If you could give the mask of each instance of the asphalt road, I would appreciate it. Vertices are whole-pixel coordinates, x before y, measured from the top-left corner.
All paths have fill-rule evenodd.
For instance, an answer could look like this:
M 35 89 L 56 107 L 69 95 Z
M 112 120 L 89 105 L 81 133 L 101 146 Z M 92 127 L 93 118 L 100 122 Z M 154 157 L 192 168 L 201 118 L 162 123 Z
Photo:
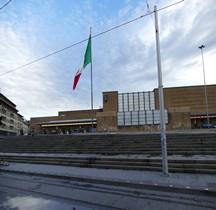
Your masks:
M 0 175 L 0 209 L 3 210 L 9 209 L 30 210 L 40 210 L 44 209 L 49 210 L 55 210 L 59 209 L 70 210 L 108 210 L 121 209 L 142 210 L 146 209 L 159 210 L 174 210 L 172 209 L 179 210 L 203 210 L 216 209 L 216 204 L 215 197 L 203 196 L 165 192 L 161 192 L 141 189 L 137 189 L 107 185 L 87 183 L 77 182 L 69 180 L 62 180 L 58 179 L 24 175 L 1 172 Z

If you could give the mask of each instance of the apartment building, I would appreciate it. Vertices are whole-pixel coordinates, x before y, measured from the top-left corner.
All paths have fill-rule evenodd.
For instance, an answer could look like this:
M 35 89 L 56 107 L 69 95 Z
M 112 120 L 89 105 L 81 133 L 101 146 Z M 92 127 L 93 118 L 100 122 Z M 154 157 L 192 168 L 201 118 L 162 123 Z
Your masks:
M 0 94 L 0 114 L 1 120 L 0 131 L 0 135 L 19 135 L 21 129 L 23 130 L 24 134 L 27 134 L 28 130 L 28 123 L 21 114 L 19 114 L 15 104 L 5 96 L 1 93 Z

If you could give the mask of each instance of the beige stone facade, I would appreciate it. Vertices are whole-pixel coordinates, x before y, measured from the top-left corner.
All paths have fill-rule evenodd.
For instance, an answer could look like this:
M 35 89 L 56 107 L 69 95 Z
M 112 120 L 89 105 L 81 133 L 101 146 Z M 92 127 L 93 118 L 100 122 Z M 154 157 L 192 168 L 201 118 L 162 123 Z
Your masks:
M 24 135 L 28 133 L 28 123 L 23 117 L 21 114 L 19 114 L 15 104 L 5 96 L 1 93 L 0 94 L 0 116 L 2 120 L 1 119 L 0 131 L 0 135 L 19 135 L 22 128 L 22 130 Z
M 88 110 L 70 111 L 62 111 L 58 113 L 58 116 L 47 117 L 31 118 L 30 122 L 30 126 L 34 128 L 37 133 L 55 133 L 90 132 L 93 130 L 99 132 L 104 132 L 147 131 L 159 131 L 160 127 L 157 118 L 158 116 L 159 104 L 158 89 L 154 89 L 153 91 L 134 93 L 119 94 L 117 91 L 103 92 L 103 108 L 101 109 Z M 167 130 L 182 130 L 187 129 L 200 128 L 202 124 L 207 122 L 206 113 L 205 97 L 204 86 L 191 86 L 187 87 L 180 87 L 164 88 L 164 103 L 167 115 L 167 121 L 166 126 Z M 208 102 L 208 106 L 210 123 L 216 124 L 216 85 L 207 85 Z M 122 125 L 118 119 L 121 114 L 123 114 L 125 118 L 129 116 L 131 123 L 127 124 L 127 118 Z M 120 103 L 125 103 L 124 106 L 128 110 L 120 110 Z M 139 116 L 139 120 L 134 119 L 134 116 Z M 153 123 L 148 123 L 150 119 Z M 140 100 L 144 100 L 143 104 Z M 146 118 L 140 118 L 144 116 Z

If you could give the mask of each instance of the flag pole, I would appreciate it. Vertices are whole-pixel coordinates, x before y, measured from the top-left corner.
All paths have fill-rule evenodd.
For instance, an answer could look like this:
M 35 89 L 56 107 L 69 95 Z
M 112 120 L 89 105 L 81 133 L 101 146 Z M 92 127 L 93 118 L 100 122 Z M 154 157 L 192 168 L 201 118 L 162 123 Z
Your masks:
M 91 54 L 90 52 L 91 56 L 91 105 L 92 119 L 91 132 L 93 132 L 93 119 L 94 115 L 93 108 L 93 78 L 92 63 L 92 42 L 91 44 Z M 91 26 L 90 28 L 90 41 L 91 39 Z
M 163 172 L 165 175 L 169 175 L 168 170 L 167 150 L 166 137 L 166 127 L 165 123 L 164 106 L 163 92 L 162 73 L 161 62 L 160 49 L 159 32 L 158 21 L 157 10 L 157 6 L 154 6 L 155 20 L 156 39 L 157 57 L 158 75 L 158 89 L 159 95 L 160 113 L 160 122 L 161 140 L 162 158 Z

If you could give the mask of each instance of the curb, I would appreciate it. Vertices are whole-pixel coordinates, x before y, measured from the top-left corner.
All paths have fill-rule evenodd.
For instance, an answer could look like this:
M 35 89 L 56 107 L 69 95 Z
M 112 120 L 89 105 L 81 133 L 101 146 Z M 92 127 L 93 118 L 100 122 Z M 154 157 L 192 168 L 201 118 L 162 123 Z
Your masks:
M 26 175 L 37 176 L 41 177 L 52 178 L 68 180 L 83 182 L 87 183 L 98 184 L 110 185 L 118 187 L 125 187 L 139 189 L 150 190 L 168 192 L 174 193 L 178 193 L 194 195 L 207 196 L 216 197 L 216 191 L 214 191 L 207 189 L 197 189 L 186 187 L 187 188 L 182 187 L 178 187 L 170 185 L 171 186 L 167 186 L 156 184 L 149 184 L 142 182 L 125 181 L 119 180 L 114 180 L 94 178 L 76 176 L 74 175 L 51 174 L 47 173 L 35 172 L 19 170 L 5 169 L 1 169 L 0 167 L 0 172 L 13 173 Z

